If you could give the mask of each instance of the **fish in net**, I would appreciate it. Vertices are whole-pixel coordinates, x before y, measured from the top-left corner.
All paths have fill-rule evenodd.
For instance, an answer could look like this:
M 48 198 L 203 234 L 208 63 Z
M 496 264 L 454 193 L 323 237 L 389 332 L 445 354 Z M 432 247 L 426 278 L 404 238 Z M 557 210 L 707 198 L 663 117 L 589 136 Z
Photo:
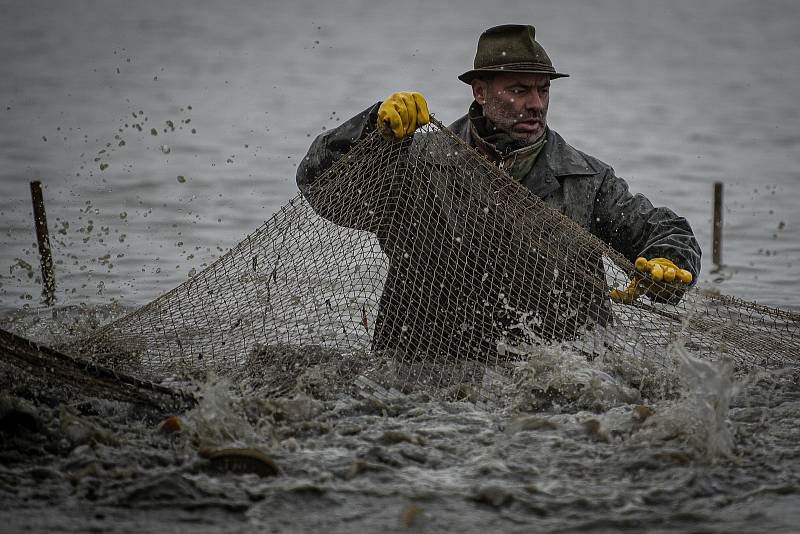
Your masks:
M 287 392 L 299 380 L 309 380 L 309 370 L 345 390 L 361 383 L 382 392 L 425 390 L 440 395 L 480 399 L 497 395 L 515 371 L 543 345 L 559 344 L 592 358 L 618 352 L 656 366 L 670 344 L 679 342 L 705 358 L 729 357 L 740 367 L 766 367 L 794 363 L 800 353 L 798 314 L 692 288 L 684 290 L 665 282 L 639 281 L 661 298 L 642 297 L 625 305 L 609 299 L 610 289 L 623 289 L 637 272 L 629 260 L 544 202 L 434 119 L 407 141 L 388 141 L 374 131 L 260 227 L 206 269 L 142 308 L 99 329 L 75 348 L 85 360 L 146 380 L 160 381 L 164 376 L 251 373 L 275 395 Z

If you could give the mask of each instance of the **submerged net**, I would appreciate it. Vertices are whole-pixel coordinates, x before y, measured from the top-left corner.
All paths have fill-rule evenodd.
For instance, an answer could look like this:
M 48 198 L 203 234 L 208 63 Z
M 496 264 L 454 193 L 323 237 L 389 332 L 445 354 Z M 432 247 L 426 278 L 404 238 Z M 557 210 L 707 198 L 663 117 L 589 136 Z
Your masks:
M 553 209 L 434 120 L 409 141 L 387 142 L 377 133 L 370 134 L 267 222 L 213 264 L 173 290 L 127 316 L 103 327 L 81 345 L 82 354 L 96 363 L 148 379 L 208 372 L 231 374 L 249 368 L 279 393 L 310 367 L 322 363 L 349 388 L 354 380 L 404 392 L 418 388 L 455 395 L 491 396 L 542 345 L 559 344 L 592 358 L 616 352 L 656 365 L 669 344 L 679 342 L 706 357 L 730 356 L 738 366 L 770 366 L 795 362 L 800 354 L 800 315 L 694 289 L 663 303 L 642 296 L 635 304 L 617 304 L 608 297 L 610 288 L 624 289 L 635 270 L 630 262 L 584 229 Z M 652 289 L 671 290 L 669 283 L 653 283 Z

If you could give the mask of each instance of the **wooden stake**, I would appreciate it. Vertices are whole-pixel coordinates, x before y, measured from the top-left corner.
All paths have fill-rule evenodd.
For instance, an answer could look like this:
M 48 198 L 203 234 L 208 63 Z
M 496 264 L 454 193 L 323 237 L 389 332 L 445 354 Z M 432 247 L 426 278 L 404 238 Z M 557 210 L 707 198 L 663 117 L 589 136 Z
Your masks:
M 713 227 L 712 253 L 713 264 L 718 267 L 722 267 L 722 220 L 723 186 L 722 182 L 715 182 L 714 187 Z
M 55 297 L 55 280 L 48 229 L 41 185 L 40 181 L 32 181 L 30 184 L 36 232 L 40 257 L 42 274 L 44 303 L 48 306 L 54 305 Z

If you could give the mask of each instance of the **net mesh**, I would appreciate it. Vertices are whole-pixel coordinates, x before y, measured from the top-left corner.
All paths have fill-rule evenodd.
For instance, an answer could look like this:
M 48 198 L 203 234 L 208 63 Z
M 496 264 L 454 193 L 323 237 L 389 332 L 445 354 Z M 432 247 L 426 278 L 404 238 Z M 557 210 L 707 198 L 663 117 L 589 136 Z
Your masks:
M 609 298 L 609 289 L 626 287 L 635 269 L 627 259 L 545 203 L 433 119 L 410 140 L 392 143 L 373 132 L 264 224 L 204 271 L 147 305 L 97 331 L 79 347 L 84 356 L 100 364 L 152 380 L 175 374 L 230 373 L 242 368 L 274 370 L 260 375 L 278 392 L 310 364 L 338 362 L 331 373 L 403 391 L 419 388 L 454 395 L 490 396 L 540 345 L 561 344 L 592 358 L 615 352 L 656 364 L 669 344 L 679 342 L 706 358 L 730 357 L 740 366 L 773 366 L 797 361 L 800 315 L 694 289 L 663 299 L 642 297 L 632 304 L 617 304 Z M 670 293 L 672 284 L 651 282 L 651 292 Z

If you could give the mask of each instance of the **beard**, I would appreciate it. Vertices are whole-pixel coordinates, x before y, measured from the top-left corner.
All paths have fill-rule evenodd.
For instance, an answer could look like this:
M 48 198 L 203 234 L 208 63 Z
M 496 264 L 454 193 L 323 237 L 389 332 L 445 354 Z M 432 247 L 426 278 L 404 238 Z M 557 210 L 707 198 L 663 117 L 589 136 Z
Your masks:
M 547 106 L 538 112 L 529 110 L 521 112 L 515 110 L 512 103 L 508 103 L 496 98 L 487 98 L 483 106 L 483 113 L 486 118 L 493 123 L 498 131 L 503 131 L 515 140 L 526 146 L 534 143 L 539 140 L 544 133 L 546 125 Z M 530 121 L 536 121 L 535 125 L 525 129 L 521 123 L 526 123 Z

